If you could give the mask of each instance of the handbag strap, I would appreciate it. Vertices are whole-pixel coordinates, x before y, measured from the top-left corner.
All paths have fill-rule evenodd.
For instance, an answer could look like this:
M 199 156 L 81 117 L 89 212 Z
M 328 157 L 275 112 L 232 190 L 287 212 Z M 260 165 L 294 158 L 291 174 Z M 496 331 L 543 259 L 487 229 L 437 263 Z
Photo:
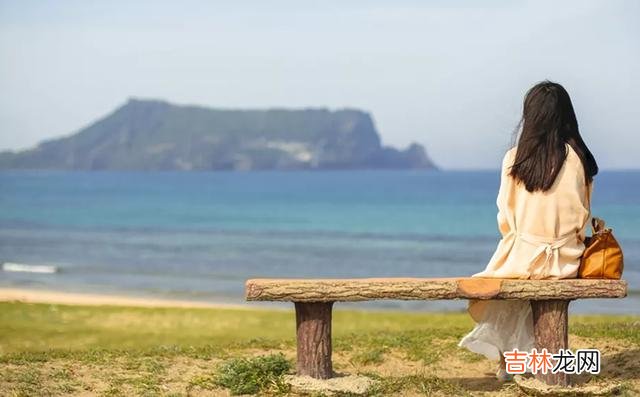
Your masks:
M 592 232 L 594 235 L 601 232 L 605 230 L 605 222 L 602 218 L 592 217 L 591 225 L 592 229 Z

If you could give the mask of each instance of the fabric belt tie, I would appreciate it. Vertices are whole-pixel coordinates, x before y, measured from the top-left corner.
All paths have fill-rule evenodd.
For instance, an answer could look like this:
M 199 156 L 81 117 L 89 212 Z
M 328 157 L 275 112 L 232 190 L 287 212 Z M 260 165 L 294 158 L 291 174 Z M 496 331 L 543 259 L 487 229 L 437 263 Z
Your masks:
M 533 266 L 539 257 L 543 254 L 545 254 L 545 258 L 543 266 L 543 271 L 542 276 L 545 277 L 549 276 L 551 266 L 558 257 L 558 249 L 577 237 L 575 232 L 572 232 L 557 238 L 550 238 L 524 233 L 516 233 L 516 237 L 524 241 L 537 247 L 529 263 Z M 529 273 L 531 273 L 531 269 L 529 269 Z

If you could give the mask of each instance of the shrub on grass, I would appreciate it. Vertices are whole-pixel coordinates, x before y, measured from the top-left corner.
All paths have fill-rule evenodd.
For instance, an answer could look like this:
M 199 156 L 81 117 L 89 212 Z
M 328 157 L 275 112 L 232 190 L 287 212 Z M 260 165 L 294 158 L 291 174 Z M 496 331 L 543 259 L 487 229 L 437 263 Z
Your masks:
M 283 376 L 291 367 L 290 362 L 286 359 L 282 353 L 246 358 L 235 358 L 227 361 L 221 364 L 215 377 L 215 383 L 221 386 L 228 388 L 233 395 L 246 394 L 254 394 L 259 392 L 268 390 L 276 392 L 285 392 L 289 389 L 283 381 Z

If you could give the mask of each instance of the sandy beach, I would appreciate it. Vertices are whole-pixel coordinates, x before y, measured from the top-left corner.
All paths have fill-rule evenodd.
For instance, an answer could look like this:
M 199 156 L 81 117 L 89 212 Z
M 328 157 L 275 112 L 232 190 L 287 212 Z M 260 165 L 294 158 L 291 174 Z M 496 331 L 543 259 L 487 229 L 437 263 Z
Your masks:
M 246 309 L 256 310 L 260 308 L 247 305 L 226 303 L 183 300 L 143 297 L 135 297 L 120 295 L 97 294 L 26 289 L 4 288 L 0 288 L 0 302 L 46 303 L 51 304 L 104 306 L 163 307 L 186 308 L 223 308 Z

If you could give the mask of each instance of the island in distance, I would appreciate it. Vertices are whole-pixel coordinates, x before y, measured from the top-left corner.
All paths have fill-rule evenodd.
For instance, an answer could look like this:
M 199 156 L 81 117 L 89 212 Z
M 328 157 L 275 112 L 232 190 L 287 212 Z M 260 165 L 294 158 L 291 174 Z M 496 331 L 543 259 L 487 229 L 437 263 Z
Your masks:
M 10 151 L 0 152 L 0 169 L 123 170 L 269 170 L 292 169 L 430 169 L 436 168 L 421 145 L 414 143 L 404 150 L 383 146 L 370 115 L 362 110 L 348 109 L 332 111 L 321 108 L 292 110 L 286 109 L 251 110 L 224 110 L 193 106 L 177 106 L 164 101 L 131 99 L 112 113 L 72 135 L 42 142 L 34 148 L 15 152 Z

